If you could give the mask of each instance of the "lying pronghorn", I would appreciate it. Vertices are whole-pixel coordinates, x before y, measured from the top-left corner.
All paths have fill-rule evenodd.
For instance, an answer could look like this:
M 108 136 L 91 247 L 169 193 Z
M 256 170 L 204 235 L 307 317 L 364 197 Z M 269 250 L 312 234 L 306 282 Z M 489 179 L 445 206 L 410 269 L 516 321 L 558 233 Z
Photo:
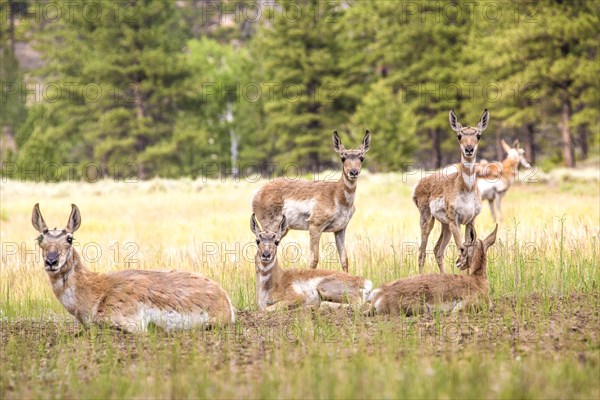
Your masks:
M 458 172 L 447 174 L 442 172 L 423 178 L 416 186 L 413 195 L 413 199 L 420 213 L 421 241 L 419 252 L 419 272 L 423 273 L 426 253 L 427 241 L 436 219 L 441 222 L 442 226 L 441 234 L 434 248 L 435 256 L 441 273 L 444 273 L 443 258 L 444 251 L 450 239 L 451 233 L 458 248 L 462 244 L 460 225 L 468 225 L 473 223 L 475 218 L 481 210 L 481 202 L 476 180 L 476 156 L 478 144 L 482 133 L 488 126 L 489 116 L 487 108 L 482 115 L 477 127 L 462 127 L 452 109 L 449 114 L 451 128 L 456 132 L 461 150 L 461 164 L 457 165 Z
M 370 132 L 367 130 L 361 145 L 358 150 L 346 150 L 342 144 L 337 132 L 333 132 L 333 149 L 340 154 L 343 165 L 342 177 L 337 182 L 278 179 L 264 185 L 256 192 L 252 200 L 252 211 L 265 230 L 275 231 L 282 215 L 286 215 L 290 230 L 308 230 L 310 237 L 310 268 L 316 268 L 319 260 L 319 245 L 321 234 L 325 232 L 334 232 L 337 249 L 343 270 L 348 272 L 348 259 L 345 247 L 345 234 L 346 228 L 355 210 L 354 201 L 358 177 L 360 173 L 365 154 L 368 150 L 370 145 Z
M 276 256 L 277 246 L 288 229 L 286 217 L 282 216 L 276 231 L 263 230 L 262 231 L 253 213 L 250 223 L 251 230 L 255 235 L 258 248 L 255 259 L 257 278 L 257 301 L 259 309 L 267 311 L 282 310 L 303 306 L 314 307 L 324 306 L 337 307 L 344 303 L 355 304 L 360 304 L 364 302 L 372 289 L 372 282 L 361 277 L 352 276 L 346 273 L 328 270 L 281 269 Z
M 33 207 L 32 224 L 41 234 L 37 239 L 42 250 L 45 267 L 50 279 L 54 293 L 63 306 L 85 326 L 91 323 L 105 325 L 127 331 L 145 331 L 150 323 L 167 330 L 197 327 L 208 327 L 233 323 L 235 318 L 235 313 L 229 298 L 223 289 L 216 283 L 200 275 L 191 272 L 128 270 L 105 274 L 94 273 L 87 269 L 73 245 L 73 233 L 79 228 L 81 221 L 79 209 L 73 204 L 72 209 L 66 228 L 49 230 L 41 214 L 38 203 Z
M 487 273 L 487 250 L 495 242 L 498 224 L 490 235 L 484 240 L 477 240 L 476 233 L 473 226 L 469 225 L 467 229 L 467 241 L 460 247 L 460 256 L 456 263 L 457 267 L 462 270 L 471 269 L 471 275 L 432 274 L 428 275 L 421 275 L 397 280 L 386 284 L 372 291 L 369 300 L 372 304 L 370 313 L 387 314 L 402 314 L 411 315 L 430 311 L 454 312 L 466 307 L 477 308 L 489 304 Z
M 477 181 L 482 200 L 488 200 L 492 215 L 495 222 L 501 219 L 501 200 L 512 184 L 517 174 L 517 170 L 520 164 L 528 170 L 531 166 L 525 157 L 525 151 L 519 147 L 519 141 L 518 139 L 513 142 L 512 148 L 502 139 L 501 144 L 507 156 L 501 163 L 495 162 L 485 164 L 481 163 L 481 169 Z

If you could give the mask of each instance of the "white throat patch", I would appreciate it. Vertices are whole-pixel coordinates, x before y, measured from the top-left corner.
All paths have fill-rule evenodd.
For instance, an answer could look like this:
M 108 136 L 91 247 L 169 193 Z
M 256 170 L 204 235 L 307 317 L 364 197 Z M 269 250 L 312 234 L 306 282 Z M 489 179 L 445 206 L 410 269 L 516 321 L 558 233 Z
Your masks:
M 463 180 L 466 186 L 471 190 L 472 190 L 477 178 L 474 169 L 476 165 L 476 162 L 463 162 L 462 165 L 465 168 L 470 172 L 470 174 L 464 171 L 463 169 L 462 174 Z
M 470 174 L 470 175 L 463 171 L 462 174 L 465 185 L 471 190 L 473 187 L 476 181 L 476 174 Z

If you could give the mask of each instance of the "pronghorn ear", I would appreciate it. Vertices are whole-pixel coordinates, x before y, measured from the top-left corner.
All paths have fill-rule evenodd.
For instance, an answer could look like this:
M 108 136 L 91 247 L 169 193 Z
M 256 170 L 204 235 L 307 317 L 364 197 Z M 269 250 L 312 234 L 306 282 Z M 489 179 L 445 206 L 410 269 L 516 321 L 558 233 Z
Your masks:
M 480 131 L 478 132 L 482 132 L 488 127 L 489 119 L 489 113 L 487 109 L 485 109 L 482 115 L 479 124 L 478 122 L 477 129 Z
M 449 120 L 451 128 L 451 129 L 457 133 L 461 133 L 462 125 L 458 122 L 458 118 L 454 112 L 454 110 L 450 110 L 449 115 Z
M 520 142 L 519 144 L 519 139 L 517 139 L 513 142 L 512 147 L 515 148 L 519 148 Z
M 32 224 L 33 226 L 38 232 L 43 233 L 47 232 L 48 230 L 47 226 L 42 216 L 41 212 L 39 208 L 39 203 L 36 203 L 34 207 L 33 206 L 32 217 Z
M 473 243 L 475 242 L 477 238 L 477 234 L 473 223 L 466 225 L 466 238 L 468 242 L 469 243 Z
M 483 241 L 484 250 L 487 251 L 488 248 L 495 243 L 498 226 L 498 224 L 496 224 L 495 228 L 491 234 Z
M 338 153 L 340 153 L 344 151 L 345 149 L 337 132 L 338 131 L 334 131 L 332 137 L 333 149 Z
M 257 221 L 254 212 L 251 217 L 250 224 L 250 228 L 253 233 L 258 237 L 259 234 L 261 230 Z
M 511 147 L 506 143 L 504 139 L 501 140 L 501 145 L 504 151 L 507 153 L 511 150 Z
M 365 153 L 369 150 L 370 146 L 371 138 L 371 134 L 369 130 L 366 130 L 366 132 L 361 145 L 359 149 L 363 152 L 361 153 Z
M 282 219 L 280 224 L 279 227 L 278 237 L 280 238 L 283 236 L 284 236 L 288 229 L 287 219 L 285 215 L 282 215 Z
M 78 208 L 75 204 L 72 204 L 72 209 L 67 225 L 66 229 L 72 233 L 78 230 L 80 226 L 81 222 L 81 216 L 80 212 Z

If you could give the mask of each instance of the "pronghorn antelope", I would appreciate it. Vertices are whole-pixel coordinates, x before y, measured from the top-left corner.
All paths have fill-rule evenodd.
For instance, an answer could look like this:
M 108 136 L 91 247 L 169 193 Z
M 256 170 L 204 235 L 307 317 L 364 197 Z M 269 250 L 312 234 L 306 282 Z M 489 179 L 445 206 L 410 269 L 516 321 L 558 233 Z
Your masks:
M 250 223 L 250 229 L 255 235 L 258 248 L 255 259 L 257 279 L 257 301 L 259 309 L 263 311 L 285 310 L 297 307 L 319 307 L 323 306 L 338 307 L 345 303 L 358 305 L 364 303 L 372 288 L 372 282 L 362 277 L 353 276 L 346 273 L 328 270 L 280 269 L 276 254 L 278 243 L 288 229 L 286 217 L 282 216 L 276 231 L 263 230 L 262 231 L 253 213 Z
M 338 182 L 295 180 L 280 178 L 264 185 L 254 195 L 252 201 L 252 209 L 262 227 L 266 230 L 275 231 L 282 215 L 286 216 L 290 229 L 297 230 L 308 230 L 310 237 L 310 267 L 315 269 L 319 260 L 319 245 L 321 234 L 325 232 L 334 232 L 336 245 L 343 271 L 348 272 L 348 259 L 345 247 L 345 236 L 346 228 L 355 210 L 354 201 L 358 179 L 366 153 L 369 149 L 371 133 L 367 130 L 360 147 L 356 150 L 346 150 L 342 144 L 337 132 L 333 133 L 333 148 L 340 155 L 343 166 L 342 175 Z
M 387 314 L 401 314 L 411 315 L 430 311 L 455 312 L 467 307 L 472 308 L 478 308 L 490 304 L 487 274 L 487 250 L 495 242 L 498 224 L 490 235 L 484 240 L 478 240 L 473 225 L 468 225 L 467 230 L 467 240 L 460 248 L 460 256 L 455 265 L 461 270 L 470 269 L 471 275 L 436 274 L 422 275 L 397 280 L 386 284 L 372 291 L 369 300 L 371 304 L 370 313 Z
M 419 252 L 419 270 L 422 275 L 424 268 L 427 243 L 429 235 L 436 219 L 442 223 L 442 230 L 434 249 L 435 256 L 441 273 L 444 273 L 443 258 L 444 251 L 450 239 L 451 233 L 458 248 L 462 243 L 460 225 L 468 225 L 473 223 L 481 208 L 480 194 L 476 182 L 476 156 L 478 144 L 482 133 L 488 126 L 489 116 L 487 108 L 482 115 L 477 127 L 462 127 L 452 109 L 449 114 L 450 125 L 457 135 L 461 150 L 461 163 L 457 165 L 457 171 L 449 174 L 442 172 L 423 178 L 416 186 L 413 195 L 413 199 L 420 213 L 421 241 Z
M 39 203 L 33 207 L 32 222 L 35 229 L 42 234 L 38 238 L 38 242 L 41 247 L 46 271 L 50 279 L 54 293 L 61 304 L 85 326 L 93 323 L 128 331 L 145 331 L 150 324 L 168 330 L 185 329 L 195 327 L 208 327 L 231 324 L 235 318 L 235 311 L 228 296 L 218 284 L 198 274 L 180 271 L 160 271 L 128 270 L 105 274 L 94 273 L 87 269 L 73 245 L 73 234 L 81 225 L 81 216 L 78 207 L 72 203 L 72 210 L 65 229 L 48 229 L 39 208 Z
M 481 163 L 481 167 L 477 182 L 482 200 L 487 200 L 495 223 L 501 219 L 501 200 L 512 184 L 517 174 L 517 170 L 520 164 L 527 169 L 532 167 L 525 157 L 525 151 L 519 147 L 519 139 L 513 141 L 512 148 L 502 139 L 501 144 L 507 156 L 501 163 L 495 162 L 485 164 Z

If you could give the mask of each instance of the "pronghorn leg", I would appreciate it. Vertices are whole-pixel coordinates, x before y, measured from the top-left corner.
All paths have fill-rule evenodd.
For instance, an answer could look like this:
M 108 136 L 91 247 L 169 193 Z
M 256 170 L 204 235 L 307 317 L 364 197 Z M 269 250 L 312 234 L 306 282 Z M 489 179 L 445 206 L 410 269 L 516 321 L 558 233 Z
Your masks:
M 482 309 L 487 305 L 491 308 L 491 304 L 489 301 L 489 297 L 483 297 L 479 294 L 471 294 L 462 299 L 457 300 L 451 312 L 456 313 L 462 310 L 478 311 Z
M 265 311 L 269 312 L 278 311 L 283 311 L 292 309 L 297 308 L 304 305 L 305 300 L 305 296 L 297 296 L 296 298 L 289 300 L 283 300 L 276 303 L 270 305 L 265 308 Z
M 348 259 L 345 247 L 345 232 L 346 228 L 334 233 L 336 245 L 343 271 L 348 273 Z
M 473 219 L 465 225 L 465 240 L 470 240 L 469 237 L 468 238 L 470 228 L 473 229 L 474 219 Z M 468 268 L 464 270 L 464 274 L 469 275 L 470 273 L 470 268 Z M 457 250 L 460 251 L 460 246 L 458 246 Z
M 319 309 L 334 309 L 347 308 L 351 306 L 350 304 L 345 304 L 333 302 L 326 301 L 322 301 L 319 306 Z
M 459 250 L 463 242 L 462 239 L 460 230 L 460 226 L 455 219 L 451 219 L 448 225 L 454 239 L 456 245 Z
M 437 262 L 441 273 L 444 273 L 444 252 L 450 240 L 451 236 L 450 230 L 448 224 L 442 224 L 442 229 L 438 240 L 435 246 L 434 251 Z
M 309 264 L 310 268 L 314 269 L 317 267 L 319 260 L 319 251 L 320 239 L 322 231 L 319 227 L 313 226 L 309 226 L 310 244 L 310 262 Z
M 421 214 L 420 222 L 421 228 L 421 242 L 419 250 L 419 257 L 418 261 L 419 265 L 419 273 L 423 275 L 426 255 L 426 249 L 429 235 L 434 226 L 435 220 L 430 213 L 426 212 Z
M 362 297 L 358 290 L 345 282 L 342 282 L 334 278 L 330 279 L 324 279 L 316 288 L 322 301 L 325 301 L 339 303 L 359 303 L 362 301 Z
M 503 196 L 497 193 L 495 195 L 495 199 L 498 212 L 498 218 L 499 222 L 502 218 L 501 203 L 501 201 Z
M 493 196 L 495 197 L 489 200 L 488 201 L 491 212 L 494 222 L 497 222 L 497 220 L 495 208 L 496 195 Z

